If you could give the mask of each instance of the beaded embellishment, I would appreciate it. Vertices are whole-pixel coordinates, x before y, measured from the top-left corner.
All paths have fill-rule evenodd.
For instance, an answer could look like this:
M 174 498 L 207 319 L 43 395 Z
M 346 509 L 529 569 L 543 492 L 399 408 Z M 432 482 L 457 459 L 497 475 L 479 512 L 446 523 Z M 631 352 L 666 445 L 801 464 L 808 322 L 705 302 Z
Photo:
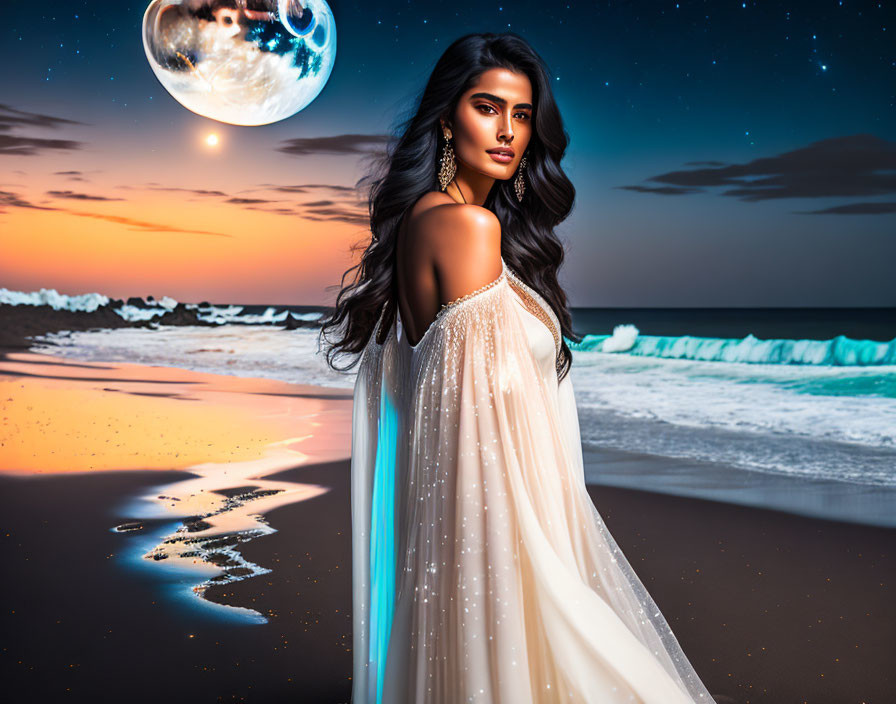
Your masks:
M 497 278 L 481 287 L 442 305 L 439 312 L 457 304 L 489 289 L 498 284 L 504 278 L 507 271 L 507 268 L 502 259 L 502 273 Z
M 560 323 L 553 310 L 543 297 L 525 283 L 506 263 L 502 257 L 502 272 L 497 278 L 477 289 L 443 304 L 428 327 L 415 345 L 409 345 L 415 350 L 421 347 L 422 342 L 448 309 L 479 295 L 499 284 L 506 279 L 508 283 L 519 296 L 526 308 L 550 330 L 554 339 L 556 360 L 555 367 L 559 373 L 561 365 L 561 356 Z M 386 307 L 384 303 L 375 331 L 374 337 L 378 339 L 382 320 Z
M 421 348 L 423 341 L 428 337 L 430 332 L 438 323 L 447 312 L 450 309 L 473 298 L 477 297 L 501 283 L 506 277 L 507 267 L 502 257 L 502 271 L 494 280 L 470 292 L 443 304 L 437 312 L 435 316 L 418 341 L 412 345 L 408 340 L 408 344 L 413 351 Z M 400 313 L 398 313 L 398 320 L 400 324 Z
M 551 332 L 554 338 L 555 346 L 556 366 L 559 371 L 560 363 L 560 355 L 562 344 L 560 337 L 560 326 L 559 321 L 550 305 L 536 292 L 518 277 L 511 268 L 507 267 L 508 279 L 510 284 L 519 295 L 527 309 L 545 325 Z

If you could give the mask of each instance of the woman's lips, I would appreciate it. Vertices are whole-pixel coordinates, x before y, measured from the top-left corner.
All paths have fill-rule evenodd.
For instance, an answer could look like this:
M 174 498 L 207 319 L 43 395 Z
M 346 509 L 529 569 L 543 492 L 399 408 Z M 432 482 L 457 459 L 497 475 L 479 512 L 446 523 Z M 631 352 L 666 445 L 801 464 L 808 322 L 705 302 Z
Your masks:
M 509 163 L 513 160 L 513 156 L 509 154 L 498 152 L 488 152 L 492 159 L 499 163 L 505 164 Z

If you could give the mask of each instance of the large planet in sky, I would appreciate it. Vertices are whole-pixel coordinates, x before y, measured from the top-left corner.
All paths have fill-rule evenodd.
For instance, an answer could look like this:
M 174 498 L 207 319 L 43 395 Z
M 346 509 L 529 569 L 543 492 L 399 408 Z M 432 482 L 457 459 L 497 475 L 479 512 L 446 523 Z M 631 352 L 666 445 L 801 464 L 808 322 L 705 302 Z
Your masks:
M 143 44 L 150 66 L 165 89 L 183 106 L 200 115 L 223 122 L 238 125 L 263 125 L 288 118 L 309 105 L 323 89 L 333 68 L 336 51 L 336 28 L 332 11 L 325 0 L 153 0 L 145 11 L 143 22 Z

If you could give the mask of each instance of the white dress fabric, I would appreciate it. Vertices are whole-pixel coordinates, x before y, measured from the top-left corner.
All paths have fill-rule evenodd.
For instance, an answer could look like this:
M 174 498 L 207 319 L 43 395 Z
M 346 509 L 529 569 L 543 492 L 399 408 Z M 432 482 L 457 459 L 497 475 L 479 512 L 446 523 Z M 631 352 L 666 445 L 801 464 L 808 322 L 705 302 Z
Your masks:
M 495 281 L 443 307 L 415 347 L 407 340 L 398 313 L 381 343 L 382 314 L 362 355 L 354 390 L 351 469 L 353 565 L 353 704 L 613 704 L 630 701 L 654 704 L 713 703 L 713 699 L 687 659 L 668 624 L 610 534 L 586 490 L 577 409 L 569 374 L 558 385 L 556 364 L 561 329 L 552 308 L 502 261 L 502 273 Z

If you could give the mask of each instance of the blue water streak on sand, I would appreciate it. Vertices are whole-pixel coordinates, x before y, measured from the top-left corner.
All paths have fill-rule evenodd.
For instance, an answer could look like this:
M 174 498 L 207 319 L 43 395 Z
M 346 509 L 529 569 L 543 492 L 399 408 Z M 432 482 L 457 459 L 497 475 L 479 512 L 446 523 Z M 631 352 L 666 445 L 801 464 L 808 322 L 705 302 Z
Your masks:
M 386 388 L 380 394 L 380 405 L 370 526 L 371 584 L 370 631 L 368 660 L 376 674 L 377 703 L 382 702 L 382 691 L 388 645 L 394 607 L 395 589 L 395 473 L 398 424 L 397 410 Z
M 124 536 L 129 542 L 128 547 L 122 551 L 122 561 L 126 568 L 136 573 L 143 573 L 149 578 L 161 582 L 162 586 L 161 593 L 164 598 L 178 607 L 183 617 L 194 618 L 198 615 L 205 616 L 216 622 L 243 624 L 263 624 L 268 622 L 267 618 L 255 610 L 216 603 L 204 598 L 197 598 L 195 590 L 197 571 L 188 567 L 163 561 L 149 560 L 143 557 L 175 532 L 180 525 L 180 521 L 162 523 L 152 529 L 130 535 Z

